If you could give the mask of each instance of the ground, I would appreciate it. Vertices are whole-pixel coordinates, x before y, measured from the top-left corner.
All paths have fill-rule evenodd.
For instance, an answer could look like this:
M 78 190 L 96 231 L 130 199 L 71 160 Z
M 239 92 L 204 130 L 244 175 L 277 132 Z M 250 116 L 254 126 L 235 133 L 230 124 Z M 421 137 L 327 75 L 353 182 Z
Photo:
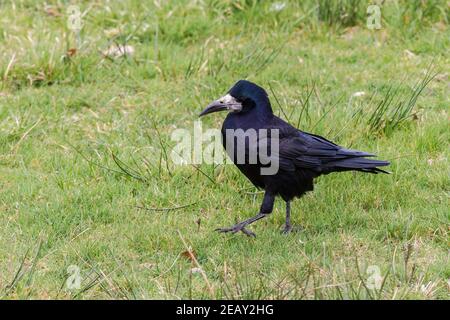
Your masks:
M 1 2 L 0 31 L 0 178 L 0 296 L 4 299 L 111 299 L 245 298 L 312 299 L 449 299 L 449 243 L 449 59 L 448 4 L 444 1 L 389 1 L 381 7 L 380 30 L 366 25 L 367 2 L 344 1 L 268 2 L 244 1 L 156 1 L 146 4 L 135 1 L 79 1 L 69 11 L 67 1 L 22 1 Z M 263 196 L 231 165 L 176 165 L 171 161 L 172 133 L 177 127 L 191 130 L 199 112 L 210 102 L 224 94 L 235 81 L 245 78 L 266 87 L 276 113 L 301 129 L 322 135 L 344 146 L 375 153 L 381 158 L 392 162 L 389 175 L 342 173 L 319 177 L 314 192 L 292 203 L 292 220 L 302 231 L 287 236 L 280 233 L 284 220 L 284 203 L 279 199 L 271 216 L 250 226 L 258 238 L 214 233 L 215 228 L 227 226 L 256 214 Z M 224 114 L 214 114 L 202 120 L 204 128 L 220 128 Z M 77 31 L 79 17 L 82 29 Z

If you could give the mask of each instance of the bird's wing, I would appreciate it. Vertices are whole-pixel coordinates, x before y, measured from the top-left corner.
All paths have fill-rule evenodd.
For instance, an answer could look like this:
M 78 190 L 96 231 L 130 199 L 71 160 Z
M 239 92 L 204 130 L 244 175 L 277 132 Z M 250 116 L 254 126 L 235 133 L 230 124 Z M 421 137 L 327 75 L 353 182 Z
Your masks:
M 379 166 L 388 165 L 388 162 L 366 159 L 363 157 L 373 157 L 373 154 L 355 150 L 346 149 L 320 136 L 299 131 L 279 139 L 279 158 L 280 168 L 287 171 L 293 171 L 296 169 L 307 169 L 312 170 L 318 173 L 326 173 L 334 171 L 353 170 L 359 170 L 364 171 Z

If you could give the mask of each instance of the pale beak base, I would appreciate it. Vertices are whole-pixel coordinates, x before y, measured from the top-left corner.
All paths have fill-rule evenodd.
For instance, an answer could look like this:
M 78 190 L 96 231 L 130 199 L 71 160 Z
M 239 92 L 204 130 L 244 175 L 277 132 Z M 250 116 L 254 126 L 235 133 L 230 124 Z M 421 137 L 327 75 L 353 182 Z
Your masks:
M 201 117 L 207 114 L 225 110 L 229 110 L 231 112 L 238 112 L 242 110 L 242 104 L 229 94 L 228 94 L 223 97 L 219 99 L 214 101 L 205 108 L 199 115 L 199 117 Z

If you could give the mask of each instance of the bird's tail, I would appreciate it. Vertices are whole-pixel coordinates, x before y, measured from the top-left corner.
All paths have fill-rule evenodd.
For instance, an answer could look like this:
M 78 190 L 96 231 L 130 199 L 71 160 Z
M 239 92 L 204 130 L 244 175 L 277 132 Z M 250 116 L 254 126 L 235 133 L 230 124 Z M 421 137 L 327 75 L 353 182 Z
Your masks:
M 382 167 L 390 165 L 391 162 L 380 160 L 369 159 L 365 157 L 374 157 L 375 155 L 364 152 L 354 150 L 344 149 L 340 149 L 337 154 L 338 159 L 335 160 L 328 163 L 327 166 L 330 170 L 330 172 L 337 171 L 358 171 L 372 173 L 376 174 L 380 173 L 384 173 L 389 174 L 390 172 L 377 168 Z

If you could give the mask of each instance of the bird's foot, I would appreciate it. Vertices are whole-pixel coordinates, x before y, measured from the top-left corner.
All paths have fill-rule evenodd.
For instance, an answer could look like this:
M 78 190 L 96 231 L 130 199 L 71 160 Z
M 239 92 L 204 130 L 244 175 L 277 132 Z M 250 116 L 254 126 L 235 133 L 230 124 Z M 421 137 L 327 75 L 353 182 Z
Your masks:
M 247 236 L 256 237 L 256 234 L 251 231 L 246 229 L 247 224 L 240 223 L 228 228 L 219 228 L 215 230 L 221 233 L 226 233 L 230 232 L 232 233 L 236 233 L 240 231 L 247 235 Z
M 240 231 L 247 235 L 248 236 L 256 237 L 255 233 L 252 232 L 246 229 L 247 226 L 256 221 L 267 216 L 267 213 L 260 213 L 254 217 L 250 218 L 235 225 L 229 228 L 220 228 L 215 230 L 222 233 L 233 232 L 231 233 L 236 233 Z
M 302 228 L 297 226 L 287 225 L 285 223 L 285 225 L 282 231 L 282 234 L 288 234 L 301 231 L 302 229 Z

